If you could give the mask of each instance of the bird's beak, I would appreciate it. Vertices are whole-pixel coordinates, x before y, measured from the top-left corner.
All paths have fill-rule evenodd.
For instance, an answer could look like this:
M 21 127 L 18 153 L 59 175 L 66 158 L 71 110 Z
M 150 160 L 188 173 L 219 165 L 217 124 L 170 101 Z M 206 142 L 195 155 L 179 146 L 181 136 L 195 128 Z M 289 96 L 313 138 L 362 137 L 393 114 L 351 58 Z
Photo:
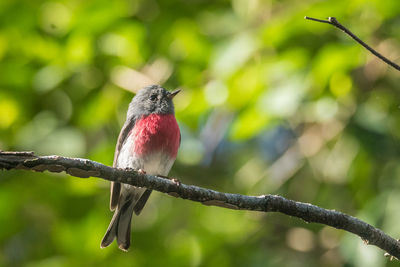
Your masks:
M 168 98 L 172 99 L 182 90 L 179 89 L 177 90 L 176 90 L 172 92 L 168 95 Z

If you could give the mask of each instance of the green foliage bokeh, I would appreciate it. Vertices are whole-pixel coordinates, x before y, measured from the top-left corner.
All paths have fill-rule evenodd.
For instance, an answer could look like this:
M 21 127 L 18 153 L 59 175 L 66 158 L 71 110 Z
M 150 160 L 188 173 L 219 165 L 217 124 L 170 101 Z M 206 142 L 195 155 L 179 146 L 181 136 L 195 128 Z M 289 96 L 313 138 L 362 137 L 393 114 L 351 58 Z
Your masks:
M 400 42 L 400 1 L 356 0 L 299 1 L 249 0 L 218 1 L 148 0 L 79 1 L 1 0 L 0 5 L 0 150 L 32 150 L 41 155 L 54 154 L 92 159 L 108 165 L 112 164 L 115 143 L 133 93 L 146 84 L 156 81 L 168 89 L 184 89 L 175 100 L 176 113 L 182 133 L 182 144 L 171 174 L 184 182 L 224 191 L 251 195 L 274 194 L 344 212 L 358 217 L 396 237 L 400 234 L 400 165 L 399 161 L 400 113 L 399 74 L 374 57 L 343 33 L 329 25 L 303 20 L 304 16 L 323 18 L 334 16 L 362 39 L 398 63 Z M 129 253 L 120 252 L 114 244 L 103 250 L 98 246 L 112 216 L 108 208 L 109 183 L 98 179 L 79 179 L 60 174 L 9 171 L 0 173 L 0 266 L 289 266 L 380 266 L 391 265 L 378 248 L 365 245 L 358 237 L 341 231 L 282 215 L 237 211 L 205 206 L 154 192 L 142 214 L 133 220 L 132 247 Z

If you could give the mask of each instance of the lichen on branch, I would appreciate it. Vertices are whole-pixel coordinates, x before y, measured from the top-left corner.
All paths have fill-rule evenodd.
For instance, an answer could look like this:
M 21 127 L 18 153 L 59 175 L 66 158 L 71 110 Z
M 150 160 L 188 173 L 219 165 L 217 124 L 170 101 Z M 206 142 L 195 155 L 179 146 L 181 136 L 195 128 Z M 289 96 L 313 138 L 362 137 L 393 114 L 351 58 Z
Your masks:
M 71 158 L 59 156 L 38 156 L 31 152 L 10 152 L 0 151 L 0 169 L 5 170 L 12 170 L 12 169 L 43 172 L 45 170 L 58 173 L 63 171 L 72 176 L 83 178 L 96 177 L 111 181 L 114 181 L 155 190 L 175 197 L 198 202 L 210 206 L 216 206 L 236 210 L 244 210 L 264 212 L 277 212 L 299 218 L 307 222 L 323 224 L 350 232 L 359 236 L 364 240 L 366 244 L 377 246 L 385 251 L 391 256 L 400 258 L 400 242 L 386 234 L 382 231 L 359 219 L 349 215 L 333 210 L 329 210 L 310 204 L 287 199 L 281 196 L 275 195 L 248 196 L 239 194 L 225 193 L 209 189 L 191 185 L 187 185 L 168 178 L 150 175 L 131 169 L 127 169 L 113 168 L 91 160 L 78 158 Z

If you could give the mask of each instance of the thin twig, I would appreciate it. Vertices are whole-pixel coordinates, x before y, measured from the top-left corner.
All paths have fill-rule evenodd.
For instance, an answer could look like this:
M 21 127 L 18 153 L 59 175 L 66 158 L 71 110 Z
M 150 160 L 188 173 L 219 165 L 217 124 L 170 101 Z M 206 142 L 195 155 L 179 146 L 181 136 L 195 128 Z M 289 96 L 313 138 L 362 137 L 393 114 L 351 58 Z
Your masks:
M 364 47 L 377 57 L 389 65 L 396 69 L 400 71 L 400 66 L 387 58 L 372 48 L 364 42 L 343 25 L 339 23 L 337 19 L 334 17 L 329 17 L 328 20 L 322 20 L 305 16 L 305 20 L 306 19 L 323 23 L 327 23 L 332 25 L 338 28 L 344 32 Z
M 99 163 L 87 159 L 71 158 L 56 156 L 37 156 L 32 152 L 6 152 L 0 151 L 0 170 L 23 169 L 21 170 L 60 172 L 64 171 L 73 176 L 84 178 L 92 176 L 101 178 L 111 181 L 115 181 L 158 191 L 172 196 L 199 202 L 205 205 L 209 205 L 238 210 L 244 210 L 270 212 L 278 212 L 295 217 L 300 218 L 307 222 L 319 223 L 327 225 L 353 233 L 359 236 L 368 244 L 377 246 L 396 258 L 400 258 L 400 242 L 384 233 L 384 232 L 359 219 L 343 213 L 333 210 L 328 210 L 311 204 L 294 201 L 275 195 L 249 196 L 237 194 L 225 193 L 195 186 L 176 182 L 176 181 L 142 173 L 131 169 L 127 170 L 109 167 Z

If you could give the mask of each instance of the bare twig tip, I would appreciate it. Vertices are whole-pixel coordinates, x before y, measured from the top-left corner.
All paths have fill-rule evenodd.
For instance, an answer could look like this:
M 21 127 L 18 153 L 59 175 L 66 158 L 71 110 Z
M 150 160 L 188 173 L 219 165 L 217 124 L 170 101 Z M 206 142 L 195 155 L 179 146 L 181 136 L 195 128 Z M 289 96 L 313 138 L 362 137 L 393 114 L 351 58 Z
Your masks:
M 377 57 L 387 64 L 396 69 L 400 71 L 400 66 L 387 58 L 372 48 L 364 42 L 339 22 L 335 17 L 328 17 L 327 20 L 322 20 L 309 17 L 306 16 L 305 19 L 311 20 L 323 23 L 327 23 L 332 25 L 346 33 L 348 35 L 361 45 L 368 50 Z

